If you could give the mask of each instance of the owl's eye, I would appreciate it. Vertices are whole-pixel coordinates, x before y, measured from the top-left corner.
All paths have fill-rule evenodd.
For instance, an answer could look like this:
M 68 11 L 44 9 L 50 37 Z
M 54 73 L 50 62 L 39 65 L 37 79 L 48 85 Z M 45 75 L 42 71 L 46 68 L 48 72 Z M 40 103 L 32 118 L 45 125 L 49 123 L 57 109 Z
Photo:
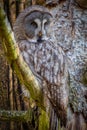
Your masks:
M 36 22 L 32 21 L 34 22 L 31 22 L 31 25 L 35 28 L 37 28 L 38 27 Z
M 47 28 L 50 24 L 48 21 L 44 23 L 44 27 Z
M 46 22 L 45 23 L 46 26 L 50 24 L 50 22 L 48 21 Z

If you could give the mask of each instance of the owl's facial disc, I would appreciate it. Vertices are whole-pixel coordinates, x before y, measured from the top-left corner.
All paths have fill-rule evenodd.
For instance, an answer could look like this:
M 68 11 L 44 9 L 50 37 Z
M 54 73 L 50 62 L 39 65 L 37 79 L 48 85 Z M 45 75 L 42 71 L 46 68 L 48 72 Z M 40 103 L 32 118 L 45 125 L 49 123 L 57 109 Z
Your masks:
M 25 35 L 28 41 L 30 42 L 34 42 L 35 43 L 45 41 L 49 39 L 51 31 L 48 30 L 52 29 L 50 27 L 51 20 L 52 18 L 50 14 L 46 13 L 38 12 L 39 11 L 35 12 L 37 11 L 33 12 L 28 16 L 26 16 L 24 22 L 25 24 L 24 25 Z

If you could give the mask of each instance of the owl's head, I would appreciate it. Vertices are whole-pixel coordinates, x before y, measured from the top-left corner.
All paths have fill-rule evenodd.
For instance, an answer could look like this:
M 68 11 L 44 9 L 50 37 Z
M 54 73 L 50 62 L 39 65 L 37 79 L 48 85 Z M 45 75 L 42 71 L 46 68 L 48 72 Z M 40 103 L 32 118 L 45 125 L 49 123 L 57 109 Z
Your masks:
M 14 30 L 16 38 L 16 40 L 23 40 L 27 39 L 30 42 L 39 42 L 44 41 L 49 39 L 51 30 L 52 16 L 52 15 L 48 9 L 42 6 L 41 6 L 35 5 L 37 6 L 31 6 L 23 11 L 19 16 L 16 21 L 16 22 L 14 26 Z

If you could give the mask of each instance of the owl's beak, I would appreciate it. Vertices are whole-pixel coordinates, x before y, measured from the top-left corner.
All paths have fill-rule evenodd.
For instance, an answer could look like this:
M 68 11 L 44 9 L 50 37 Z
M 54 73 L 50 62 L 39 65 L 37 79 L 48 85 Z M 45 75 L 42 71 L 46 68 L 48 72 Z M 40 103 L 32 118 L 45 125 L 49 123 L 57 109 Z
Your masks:
M 42 32 L 40 31 L 38 35 L 40 37 L 42 37 Z
M 42 33 L 41 30 L 38 34 L 38 39 L 37 40 L 38 42 L 42 42 Z

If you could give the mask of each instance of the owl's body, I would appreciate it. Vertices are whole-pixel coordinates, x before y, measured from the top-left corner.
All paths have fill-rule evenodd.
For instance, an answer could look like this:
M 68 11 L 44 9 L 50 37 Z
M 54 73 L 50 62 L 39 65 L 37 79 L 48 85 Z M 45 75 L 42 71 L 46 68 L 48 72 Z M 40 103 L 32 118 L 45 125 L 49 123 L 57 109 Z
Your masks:
M 21 53 L 22 54 L 24 59 L 31 69 L 31 70 L 36 77 L 37 79 L 40 83 L 45 94 L 49 100 L 53 108 L 57 115 L 63 122 L 66 120 L 67 110 L 68 97 L 67 86 L 68 73 L 67 69 L 66 58 L 64 53 L 61 47 L 57 45 L 56 41 L 54 44 L 54 39 L 52 42 L 52 38 L 53 34 L 51 29 L 49 33 L 49 31 L 50 27 L 47 24 L 51 25 L 50 24 L 50 23 L 52 16 L 49 12 L 45 7 L 34 6 L 27 9 L 22 13 L 21 14 L 17 20 L 17 21 L 14 26 L 14 29 L 16 40 L 19 46 Z M 30 20 L 33 20 L 32 23 L 34 27 L 30 26 Z M 29 21 L 29 25 L 28 27 L 28 23 Z M 45 86 L 44 84 L 43 82 L 45 82 Z

